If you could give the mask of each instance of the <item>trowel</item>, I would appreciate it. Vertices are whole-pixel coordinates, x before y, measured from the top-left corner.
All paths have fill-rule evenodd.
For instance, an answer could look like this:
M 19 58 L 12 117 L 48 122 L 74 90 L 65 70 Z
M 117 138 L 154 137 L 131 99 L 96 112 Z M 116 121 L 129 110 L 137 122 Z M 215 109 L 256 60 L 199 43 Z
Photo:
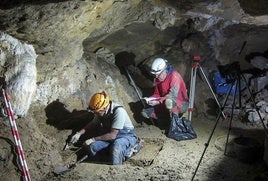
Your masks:
M 68 142 L 67 141 L 63 149 L 64 151 L 69 149 L 72 143 Z
M 69 164 L 65 166 L 61 167 L 58 167 L 53 170 L 53 174 L 54 173 L 58 175 L 66 172 L 69 171 L 74 168 L 80 163 L 87 159 L 88 157 L 88 155 L 86 155 L 79 160 L 73 164 Z

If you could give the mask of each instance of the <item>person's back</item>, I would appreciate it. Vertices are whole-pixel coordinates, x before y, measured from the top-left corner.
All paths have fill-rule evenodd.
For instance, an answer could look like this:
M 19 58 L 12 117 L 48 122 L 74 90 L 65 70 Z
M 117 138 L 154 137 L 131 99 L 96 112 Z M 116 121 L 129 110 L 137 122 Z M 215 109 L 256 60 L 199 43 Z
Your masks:
M 134 127 L 132 122 L 128 114 L 123 106 L 119 104 L 112 102 L 110 104 L 110 107 L 105 116 L 101 117 L 102 116 L 98 116 L 97 120 L 98 119 L 100 120 L 103 127 L 105 129 L 109 132 L 111 128 L 119 129 L 119 130 L 123 129 L 134 130 Z

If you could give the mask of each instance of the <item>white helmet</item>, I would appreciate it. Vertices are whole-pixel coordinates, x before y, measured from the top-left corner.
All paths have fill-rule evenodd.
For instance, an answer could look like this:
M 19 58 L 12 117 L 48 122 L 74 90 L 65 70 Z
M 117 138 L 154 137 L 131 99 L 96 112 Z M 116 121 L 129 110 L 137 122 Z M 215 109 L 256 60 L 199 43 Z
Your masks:
M 151 73 L 154 74 L 158 74 L 160 73 L 167 68 L 167 64 L 168 64 L 167 60 L 166 60 L 162 58 L 156 58 L 153 62 L 151 68 Z

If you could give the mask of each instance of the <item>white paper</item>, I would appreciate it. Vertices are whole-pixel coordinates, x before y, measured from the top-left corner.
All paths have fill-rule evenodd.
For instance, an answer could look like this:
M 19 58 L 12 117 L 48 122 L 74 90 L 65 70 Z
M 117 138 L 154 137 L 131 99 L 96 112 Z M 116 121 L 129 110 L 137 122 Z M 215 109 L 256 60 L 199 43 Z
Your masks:
M 143 99 L 148 103 L 150 101 L 155 100 L 159 100 L 161 98 L 149 97 L 144 97 Z

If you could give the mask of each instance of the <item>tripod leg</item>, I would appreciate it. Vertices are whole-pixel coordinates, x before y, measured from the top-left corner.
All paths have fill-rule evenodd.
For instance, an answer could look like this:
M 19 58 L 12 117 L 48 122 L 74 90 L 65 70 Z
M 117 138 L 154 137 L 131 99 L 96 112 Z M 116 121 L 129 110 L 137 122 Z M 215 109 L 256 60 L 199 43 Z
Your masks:
M 254 108 L 255 108 L 262 123 L 263 127 L 265 131 L 266 136 L 268 136 L 268 132 L 266 127 L 264 123 L 264 121 L 259 111 L 259 108 L 258 108 L 256 103 L 253 97 L 251 90 L 250 91 L 249 86 L 244 75 L 242 73 L 241 76 L 245 82 L 246 83 L 246 87 L 250 95 L 251 100 L 254 106 Z
M 204 78 L 213 96 L 216 102 L 219 107 L 220 108 L 221 108 L 221 106 L 212 88 L 203 70 L 201 66 L 199 66 L 199 67 Z M 221 113 L 224 119 L 226 118 L 226 117 L 223 111 L 220 109 L 221 110 Z
M 241 101 L 241 78 L 242 77 L 238 76 L 238 83 L 237 81 L 238 86 L 238 90 L 239 98 L 238 96 L 239 100 L 239 107 L 240 109 L 242 104 Z M 235 95 L 236 95 L 236 94 L 235 93 Z
M 194 178 L 197 172 L 202 160 L 207 149 L 207 147 L 208 147 L 213 135 L 216 128 L 219 120 L 221 116 L 223 110 L 226 104 L 232 88 L 233 87 L 233 83 L 232 85 L 229 89 L 227 93 L 222 106 L 220 106 L 220 112 L 217 117 L 215 124 L 211 133 L 207 142 L 206 144 L 205 142 L 205 149 L 204 149 L 199 161 L 193 176 L 191 180 L 192 181 L 193 181 Z
M 195 88 L 196 82 L 196 73 L 197 69 L 196 68 L 198 67 L 192 67 L 191 74 L 191 83 L 190 87 L 189 100 L 188 116 L 188 120 L 191 121 L 192 117 L 192 115 L 194 103 Z
M 228 131 L 226 141 L 224 154 L 226 155 L 227 151 L 227 145 L 229 140 L 229 136 L 231 128 L 233 118 L 233 114 L 235 106 L 236 101 L 234 100 L 236 99 L 237 87 L 239 87 L 238 83 L 239 84 L 236 80 L 235 85 L 235 93 L 233 97 L 232 106 L 231 114 L 229 122 Z M 230 88 L 231 90 L 234 84 L 232 84 Z M 230 95 L 230 92 L 229 93 Z M 240 95 L 240 92 L 239 93 Z
M 221 116 L 220 117 L 221 113 L 219 113 L 217 117 L 217 119 L 212 131 L 207 142 L 205 144 L 205 149 L 203 151 L 197 166 L 195 170 L 194 175 L 192 177 L 191 181 L 193 181 L 194 178 L 196 174 L 201 163 L 205 153 L 208 147 L 212 137 L 217 126 L 219 120 Z

